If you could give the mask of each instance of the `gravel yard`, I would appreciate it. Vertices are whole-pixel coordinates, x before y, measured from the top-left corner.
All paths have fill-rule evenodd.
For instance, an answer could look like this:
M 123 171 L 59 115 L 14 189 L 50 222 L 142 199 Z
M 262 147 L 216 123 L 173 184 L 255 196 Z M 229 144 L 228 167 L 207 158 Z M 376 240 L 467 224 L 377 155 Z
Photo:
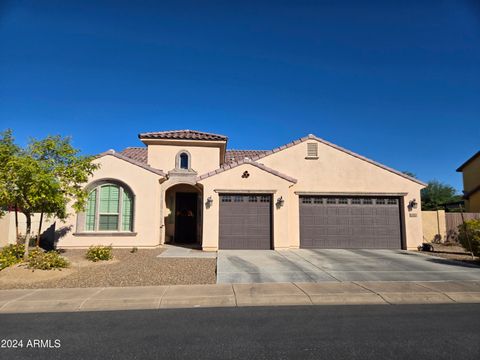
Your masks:
M 17 266 L 0 271 L 0 289 L 27 288 L 52 288 L 142 286 L 188 284 L 214 284 L 216 280 L 216 259 L 176 258 L 156 258 L 165 249 L 159 248 L 157 249 L 140 249 L 132 254 L 129 249 L 113 249 L 114 259 L 110 261 L 102 261 L 95 263 L 89 261 L 84 258 L 86 249 L 77 249 L 67 250 L 61 255 L 68 259 L 71 264 L 70 268 L 62 271 L 56 270 L 42 271 L 37 269 L 34 273 L 22 266 Z

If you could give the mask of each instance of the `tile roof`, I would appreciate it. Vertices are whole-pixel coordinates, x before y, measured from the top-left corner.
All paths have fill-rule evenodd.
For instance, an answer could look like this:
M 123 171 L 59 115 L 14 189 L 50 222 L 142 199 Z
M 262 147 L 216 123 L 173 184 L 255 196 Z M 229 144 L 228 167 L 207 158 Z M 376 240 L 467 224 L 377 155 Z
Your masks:
M 237 162 L 246 158 L 252 158 L 261 155 L 267 151 L 265 150 L 227 150 L 225 156 L 225 163 Z
M 142 133 L 137 136 L 141 139 L 161 139 L 184 140 L 196 140 L 219 141 L 227 141 L 228 138 L 226 136 L 217 134 L 203 132 L 192 130 L 173 130 L 175 131 L 170 131 L 152 132 Z
M 237 162 L 233 162 L 226 164 L 215 170 L 197 177 L 197 181 L 200 181 L 233 168 L 237 167 L 241 165 L 248 164 L 254 166 L 263 170 L 271 174 L 293 183 L 297 183 L 297 179 L 294 178 L 282 173 L 268 167 L 260 163 L 254 162 L 249 159 L 245 159 Z
M 130 158 L 136 161 L 147 164 L 147 148 L 145 147 L 128 147 L 119 153 Z

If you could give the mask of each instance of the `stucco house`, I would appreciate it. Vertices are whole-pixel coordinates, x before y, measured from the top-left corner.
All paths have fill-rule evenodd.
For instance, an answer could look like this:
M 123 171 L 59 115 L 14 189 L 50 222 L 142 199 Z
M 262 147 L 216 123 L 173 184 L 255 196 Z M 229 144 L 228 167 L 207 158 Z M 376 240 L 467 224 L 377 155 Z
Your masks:
M 228 150 L 226 136 L 190 130 L 142 133 L 138 136 L 145 146 L 128 148 L 119 152 L 111 150 L 99 155 L 94 161 L 101 165 L 86 185 L 89 192 L 88 205 L 85 212 L 71 216 L 65 227 L 72 229 L 57 241 L 59 247 L 83 247 L 95 244 L 112 245 L 116 247 L 152 247 L 167 243 L 187 243 L 196 244 L 205 250 L 230 249 L 341 248 L 375 248 L 405 249 L 416 248 L 422 241 L 422 223 L 420 207 L 420 190 L 426 185 L 416 179 L 314 136 L 309 135 L 272 150 Z
M 480 212 L 480 151 L 479 151 L 470 158 L 457 169 L 457 172 L 461 172 L 463 176 L 463 183 L 465 203 L 466 207 L 466 211 L 471 212 Z

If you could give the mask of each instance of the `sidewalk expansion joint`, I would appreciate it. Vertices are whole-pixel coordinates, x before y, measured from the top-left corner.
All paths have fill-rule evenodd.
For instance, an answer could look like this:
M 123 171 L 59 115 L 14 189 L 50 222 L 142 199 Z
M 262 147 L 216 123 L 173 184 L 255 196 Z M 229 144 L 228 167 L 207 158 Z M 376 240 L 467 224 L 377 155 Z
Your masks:
M 39 292 L 42 289 L 38 288 L 40 289 L 36 289 L 31 292 L 30 292 L 19 297 L 11 300 L 7 302 L 3 305 L 0 307 L 0 311 L 1 311 L 8 305 L 14 302 L 22 299 L 26 297 L 35 293 Z
M 292 284 L 308 297 L 309 301 L 310 301 L 311 305 L 315 305 L 314 304 L 309 294 L 301 288 L 294 282 Z
M 235 307 L 238 307 L 237 296 L 236 292 L 235 291 L 234 284 L 230 284 L 232 288 L 232 290 L 234 297 L 235 303 Z
M 80 311 L 85 303 L 89 300 L 94 296 L 98 294 L 102 291 L 105 290 L 105 287 L 101 288 L 99 290 L 92 294 L 88 297 L 83 300 L 78 307 L 76 311 Z
M 351 282 L 354 284 L 361 287 L 362 288 L 375 294 L 381 298 L 384 301 L 388 304 L 391 305 L 395 305 L 395 304 L 390 302 L 382 296 L 383 295 L 379 293 L 371 290 L 364 286 L 363 286 L 357 282 L 353 281 L 355 282 Z

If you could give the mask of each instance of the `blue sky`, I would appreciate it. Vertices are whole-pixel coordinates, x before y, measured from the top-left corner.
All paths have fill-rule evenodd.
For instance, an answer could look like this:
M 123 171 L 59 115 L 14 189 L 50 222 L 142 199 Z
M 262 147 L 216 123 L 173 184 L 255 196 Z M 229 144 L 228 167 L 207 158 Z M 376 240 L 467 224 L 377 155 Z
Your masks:
M 269 149 L 311 133 L 399 170 L 410 170 L 423 180 L 438 179 L 461 189 L 461 176 L 454 170 L 480 148 L 480 4 L 477 0 L 454 1 L 345 1 L 101 1 L 18 1 L 0 0 L 0 129 L 13 128 L 19 143 L 25 143 L 29 137 L 40 137 L 56 133 L 73 136 L 75 146 L 90 154 L 142 144 L 137 139 L 138 132 L 189 128 L 229 135 L 229 147 L 240 149 Z

